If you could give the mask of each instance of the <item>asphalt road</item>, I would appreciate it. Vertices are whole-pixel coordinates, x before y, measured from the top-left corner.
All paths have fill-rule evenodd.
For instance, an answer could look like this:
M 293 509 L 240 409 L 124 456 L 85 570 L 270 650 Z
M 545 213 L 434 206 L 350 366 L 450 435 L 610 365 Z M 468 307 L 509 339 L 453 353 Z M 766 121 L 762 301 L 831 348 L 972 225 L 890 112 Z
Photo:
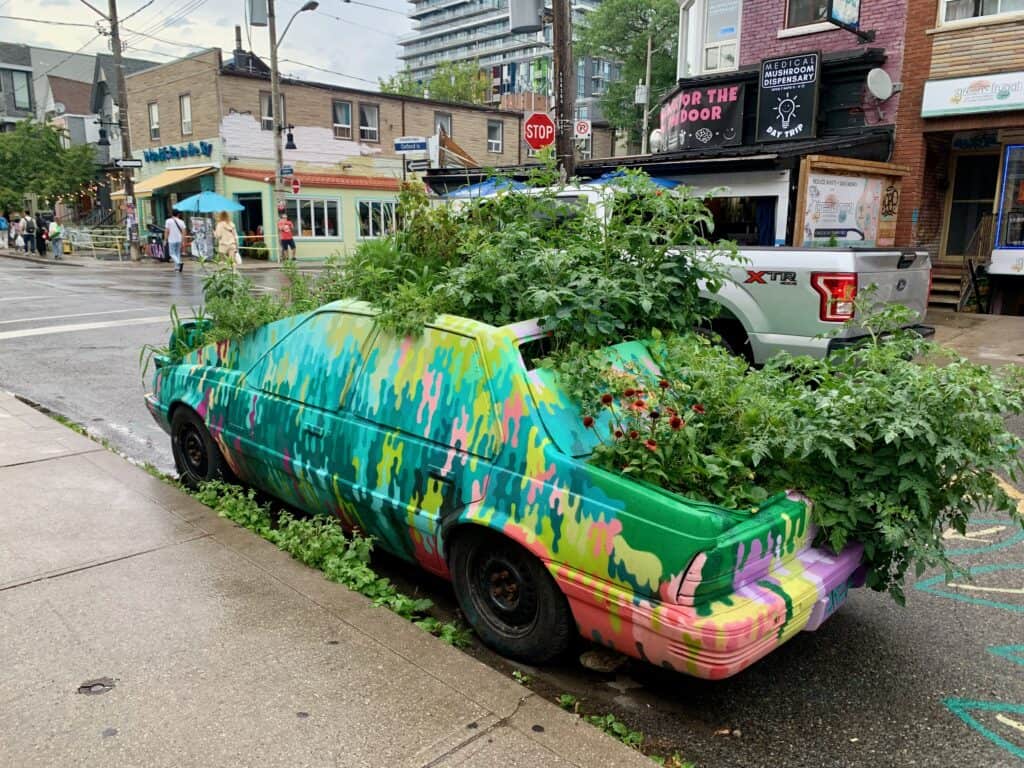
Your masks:
M 572 662 L 541 670 L 520 669 L 533 676 L 532 687 L 552 697 L 564 692 L 577 695 L 585 712 L 612 712 L 645 734 L 657 753 L 677 751 L 702 768 L 773 766 L 948 766 L 988 768 L 1024 765 L 1024 534 L 1005 520 L 980 517 L 964 539 L 950 541 L 958 562 L 973 569 L 974 582 L 945 585 L 940 574 L 926 574 L 908 593 L 908 606 L 902 609 L 885 596 L 856 589 L 845 606 L 817 632 L 803 634 L 735 678 L 720 682 L 704 682 L 632 662 L 608 675 L 591 672 Z M 145 344 L 163 344 L 169 331 L 168 308 L 175 303 L 183 314 L 201 302 L 201 280 L 193 268 L 180 275 L 155 265 L 85 268 L 34 265 L 0 258 L 0 388 L 21 395 L 86 426 L 132 458 L 172 469 L 168 439 L 151 420 L 143 403 L 138 351 Z M 447 587 L 385 560 L 384 569 L 408 586 L 424 589 L 445 610 L 455 610 Z M 252 275 L 264 289 L 273 290 L 281 277 L 273 270 Z M 472 653 L 509 672 L 517 667 L 478 647 Z

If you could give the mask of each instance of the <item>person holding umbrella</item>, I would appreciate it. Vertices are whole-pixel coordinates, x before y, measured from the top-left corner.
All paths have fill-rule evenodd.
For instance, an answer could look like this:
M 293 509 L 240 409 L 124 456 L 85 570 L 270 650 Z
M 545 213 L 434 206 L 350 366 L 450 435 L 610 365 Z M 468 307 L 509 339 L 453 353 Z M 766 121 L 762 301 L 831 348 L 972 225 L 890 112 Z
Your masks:
M 220 211 L 218 223 L 213 234 L 218 242 L 218 253 L 228 256 L 231 262 L 237 265 L 241 265 L 241 258 L 238 252 L 238 238 L 237 231 L 228 211 L 243 211 L 243 206 L 212 191 L 204 191 L 184 199 L 174 206 L 174 210 L 194 213 L 209 213 Z

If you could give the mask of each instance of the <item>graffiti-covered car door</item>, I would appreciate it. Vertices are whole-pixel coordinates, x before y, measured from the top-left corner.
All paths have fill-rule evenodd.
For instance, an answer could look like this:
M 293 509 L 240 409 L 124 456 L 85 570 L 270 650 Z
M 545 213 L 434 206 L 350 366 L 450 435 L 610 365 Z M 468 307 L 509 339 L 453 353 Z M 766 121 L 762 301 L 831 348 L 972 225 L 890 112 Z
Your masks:
M 375 533 L 386 548 L 439 574 L 447 571 L 437 543 L 441 520 L 484 496 L 491 466 L 501 447 L 501 433 L 483 357 L 477 341 L 473 337 L 436 328 L 426 328 L 421 336 L 400 338 L 381 330 L 367 350 L 365 364 L 350 387 L 343 410 L 364 425 L 356 436 L 361 465 L 353 486 L 358 508 L 374 510 Z

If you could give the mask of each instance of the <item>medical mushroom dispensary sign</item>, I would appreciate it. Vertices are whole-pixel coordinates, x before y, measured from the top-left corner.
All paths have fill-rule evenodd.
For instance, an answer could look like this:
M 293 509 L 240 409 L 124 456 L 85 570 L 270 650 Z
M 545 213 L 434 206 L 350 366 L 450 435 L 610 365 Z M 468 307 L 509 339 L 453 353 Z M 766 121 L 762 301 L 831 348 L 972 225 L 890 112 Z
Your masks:
M 758 96 L 756 142 L 768 142 L 813 138 L 816 134 L 816 123 L 821 64 L 821 55 L 817 52 L 763 60 L 761 66 Z
M 742 143 L 743 103 L 743 84 L 683 89 L 664 104 L 660 114 L 660 126 L 666 150 L 673 150 L 734 146 Z

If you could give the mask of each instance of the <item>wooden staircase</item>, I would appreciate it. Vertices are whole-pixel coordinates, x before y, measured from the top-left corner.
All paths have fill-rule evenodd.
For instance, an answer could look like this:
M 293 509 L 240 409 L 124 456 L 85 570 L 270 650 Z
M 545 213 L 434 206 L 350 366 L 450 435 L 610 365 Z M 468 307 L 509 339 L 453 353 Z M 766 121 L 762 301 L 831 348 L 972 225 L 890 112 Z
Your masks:
M 963 272 L 963 266 L 959 263 L 935 263 L 932 269 L 932 285 L 929 300 L 929 307 L 947 309 L 957 311 L 960 303 Z

